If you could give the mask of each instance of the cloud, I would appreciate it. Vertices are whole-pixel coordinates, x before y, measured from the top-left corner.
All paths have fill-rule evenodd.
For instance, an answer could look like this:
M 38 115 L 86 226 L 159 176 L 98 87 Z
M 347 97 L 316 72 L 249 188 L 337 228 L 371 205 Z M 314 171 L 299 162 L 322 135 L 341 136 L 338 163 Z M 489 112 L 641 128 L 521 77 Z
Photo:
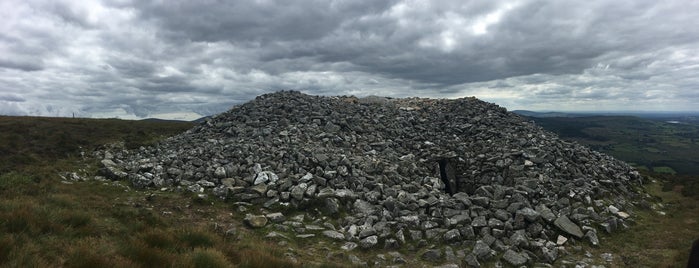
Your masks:
M 696 109 L 699 59 L 699 28 L 691 27 L 699 13 L 699 3 L 682 1 L 640 1 L 630 2 L 596 1 L 570 2 L 534 0 L 504 1 L 404 0 L 362 1 L 194 1 L 169 1 L 92 0 L 79 3 L 68 1 L 3 1 L 0 5 L 0 14 L 6 22 L 0 25 L 0 91 L 24 102 L 5 101 L 13 110 L 38 115 L 69 115 L 75 112 L 87 116 L 147 117 L 152 116 L 194 116 L 218 113 L 262 93 L 284 89 L 294 89 L 321 95 L 371 95 L 445 97 L 477 96 L 511 108 L 575 110 L 580 109 Z

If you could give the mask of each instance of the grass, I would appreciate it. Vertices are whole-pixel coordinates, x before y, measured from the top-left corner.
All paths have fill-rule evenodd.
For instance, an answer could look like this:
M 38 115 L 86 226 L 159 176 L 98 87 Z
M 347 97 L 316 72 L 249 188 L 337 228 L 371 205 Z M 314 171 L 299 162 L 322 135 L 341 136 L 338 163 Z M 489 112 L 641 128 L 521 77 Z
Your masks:
M 674 191 L 663 191 L 663 181 L 657 180 L 656 182 L 646 185 L 646 190 L 652 195 L 656 197 L 658 202 L 665 205 L 660 210 L 667 214 L 663 216 L 654 210 L 640 210 L 634 211 L 633 215 L 636 223 L 631 228 L 612 235 L 602 235 L 600 239 L 602 248 L 585 248 L 598 257 L 603 253 L 612 253 L 614 257 L 613 266 L 624 267 L 685 267 L 693 240 L 699 239 L 699 231 L 696 227 L 699 219 L 699 206 L 693 198 L 685 197 Z
M 653 172 L 658 173 L 669 174 L 674 175 L 678 173 L 673 169 L 671 167 L 663 166 L 659 166 L 657 167 L 653 167 Z

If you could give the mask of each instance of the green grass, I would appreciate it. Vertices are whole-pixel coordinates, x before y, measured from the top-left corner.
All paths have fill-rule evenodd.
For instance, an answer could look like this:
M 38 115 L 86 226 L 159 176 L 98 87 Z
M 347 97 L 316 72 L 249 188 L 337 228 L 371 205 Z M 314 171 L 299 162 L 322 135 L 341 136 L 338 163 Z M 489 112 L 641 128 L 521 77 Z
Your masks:
M 613 254 L 614 258 L 613 267 L 685 267 L 693 240 L 699 239 L 699 230 L 697 226 L 699 218 L 699 206 L 693 198 L 684 197 L 675 191 L 663 191 L 663 181 L 659 180 L 645 186 L 649 193 L 656 197 L 658 202 L 666 206 L 660 210 L 667 214 L 661 215 L 653 210 L 637 210 L 633 212 L 635 223 L 631 229 L 610 235 L 603 234 L 600 238 L 601 248 L 585 247 L 595 256 L 608 252 Z
M 653 172 L 658 173 L 666 174 L 670 174 L 674 175 L 678 173 L 673 169 L 671 167 L 663 166 L 659 166 L 657 167 L 653 167 Z

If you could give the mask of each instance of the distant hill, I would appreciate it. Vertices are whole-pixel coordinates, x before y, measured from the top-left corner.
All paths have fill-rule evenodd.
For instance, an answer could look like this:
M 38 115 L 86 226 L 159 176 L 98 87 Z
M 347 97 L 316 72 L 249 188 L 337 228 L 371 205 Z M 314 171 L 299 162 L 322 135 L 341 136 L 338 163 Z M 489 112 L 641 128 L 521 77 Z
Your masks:
M 539 112 L 524 110 L 515 110 L 511 112 L 521 115 L 529 117 L 543 118 L 556 117 L 575 117 L 584 116 L 582 115 L 569 113 L 561 112 Z
M 206 116 L 199 118 L 192 121 L 190 122 L 196 123 L 200 123 L 204 122 L 208 119 L 212 117 L 213 116 Z
M 148 118 L 139 120 L 138 121 L 150 122 L 157 123 L 178 123 L 191 122 L 193 121 L 179 120 L 164 119 L 154 118 Z

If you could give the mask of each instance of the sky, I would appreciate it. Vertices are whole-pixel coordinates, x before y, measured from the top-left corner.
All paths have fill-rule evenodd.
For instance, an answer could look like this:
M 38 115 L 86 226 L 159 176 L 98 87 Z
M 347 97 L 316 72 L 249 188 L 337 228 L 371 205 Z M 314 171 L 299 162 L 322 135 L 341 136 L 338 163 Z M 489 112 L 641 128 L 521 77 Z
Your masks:
M 335 95 L 448 98 L 475 97 L 513 110 L 560 111 L 699 111 L 699 1 L 591 0 L 569 1 L 367 0 L 303 0 L 195 1 L 91 0 L 67 1 L 1 0 L 0 8 L 0 115 L 11 115 L 183 119 L 188 120 L 223 112 L 258 95 L 281 90 L 296 90 L 315 95 Z

